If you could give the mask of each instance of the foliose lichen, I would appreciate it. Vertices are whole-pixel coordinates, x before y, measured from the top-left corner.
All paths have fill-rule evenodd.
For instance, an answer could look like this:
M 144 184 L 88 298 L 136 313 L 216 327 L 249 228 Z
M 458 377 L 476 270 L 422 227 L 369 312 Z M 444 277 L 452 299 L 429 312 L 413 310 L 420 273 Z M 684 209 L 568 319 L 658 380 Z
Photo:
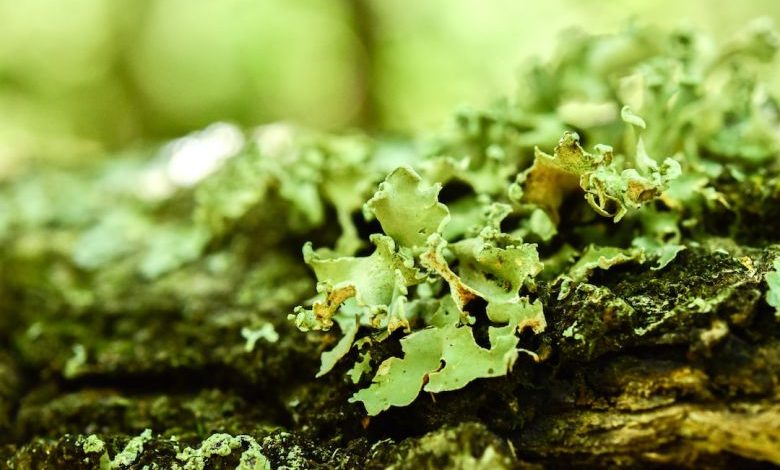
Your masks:
M 387 341 L 400 342 L 400 352 L 376 364 L 363 352 L 347 374 L 358 384 L 366 374 L 373 374 L 372 380 L 349 400 L 363 402 L 369 415 L 413 402 L 421 390 L 434 393 L 458 389 L 477 379 L 507 375 L 521 352 L 539 360 L 539 354 L 520 347 L 519 336 L 525 330 L 540 334 L 546 327 L 543 304 L 536 297 L 537 277 L 559 284 L 559 300 L 584 287 L 595 272 L 624 264 L 653 262 L 651 270 L 663 270 L 693 239 L 705 207 L 729 204 L 711 185 L 721 175 L 768 161 L 777 153 L 779 113 L 763 111 L 772 107 L 772 100 L 742 73 L 734 73 L 736 65 L 757 71 L 775 55 L 776 37 L 761 23 L 713 55 L 703 53 L 695 37 L 686 32 L 663 39 L 644 29 L 631 30 L 618 42 L 594 37 L 566 44 L 559 61 L 532 69 L 525 79 L 528 94 L 485 113 L 466 111 L 456 117 L 454 134 L 443 134 L 420 160 L 393 169 L 362 208 L 364 221 L 378 220 L 381 231 L 358 241 L 350 228 L 351 247 L 373 245 L 373 254 L 357 256 L 355 250 L 303 247 L 304 259 L 317 276 L 317 296 L 290 316 L 302 331 L 341 329 L 341 340 L 322 355 L 321 377 L 360 347 Z M 581 209 L 580 198 L 598 215 L 619 224 L 608 227 Z M 542 150 L 555 132 L 562 134 L 551 155 Z M 775 276 L 769 273 L 769 304 L 776 305 Z M 596 144 L 592 153 L 583 148 L 581 133 Z M 564 336 L 582 338 L 571 324 Z

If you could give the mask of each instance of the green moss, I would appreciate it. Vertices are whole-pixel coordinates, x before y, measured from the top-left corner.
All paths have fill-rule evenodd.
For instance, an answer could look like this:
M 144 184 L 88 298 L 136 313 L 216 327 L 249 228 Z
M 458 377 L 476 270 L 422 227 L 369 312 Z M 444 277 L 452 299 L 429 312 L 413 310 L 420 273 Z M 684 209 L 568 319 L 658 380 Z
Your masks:
M 525 69 L 519 96 L 483 110 L 464 109 L 430 139 L 386 141 L 358 134 L 331 136 L 282 125 L 231 131 L 239 145 L 206 174 L 183 180 L 169 149 L 94 161 L 78 170 L 40 168 L 0 185 L 0 456 L 8 468 L 190 467 L 195 468 L 351 468 L 432 466 L 507 467 L 522 465 L 502 437 L 512 437 L 519 454 L 556 467 L 591 461 L 596 466 L 708 465 L 725 455 L 722 466 L 776 458 L 770 443 L 777 396 L 780 197 L 776 100 L 762 82 L 777 50 L 773 33 L 759 25 L 715 49 L 687 31 L 670 34 L 637 25 L 607 38 L 570 33 L 555 60 Z M 744 420 L 755 435 L 747 448 L 717 429 L 705 410 L 720 408 L 714 415 Z M 620 447 L 648 422 L 653 424 L 642 447 Z M 205 145 L 215 127 L 187 138 Z M 735 400 L 754 413 L 725 411 Z

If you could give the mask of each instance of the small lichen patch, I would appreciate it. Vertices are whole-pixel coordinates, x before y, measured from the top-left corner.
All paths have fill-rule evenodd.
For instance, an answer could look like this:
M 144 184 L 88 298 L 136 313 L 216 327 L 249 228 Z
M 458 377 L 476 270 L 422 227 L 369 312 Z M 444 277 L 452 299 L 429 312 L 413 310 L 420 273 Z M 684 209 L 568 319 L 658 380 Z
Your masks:
M 151 429 L 146 429 L 138 436 L 132 438 L 120 453 L 118 453 L 110 463 L 110 468 L 115 469 L 124 468 L 133 464 L 143 451 L 145 443 L 152 439 L 152 433 Z
M 278 342 L 279 336 L 272 323 L 265 323 L 260 328 L 252 329 L 247 327 L 241 328 L 241 335 L 246 341 L 244 349 L 247 353 L 252 352 L 258 340 L 263 339 L 271 343 Z
M 778 256 L 773 263 L 774 270 L 767 273 L 765 276 L 766 281 L 769 287 L 766 295 L 767 303 L 776 309 L 775 314 L 776 318 L 780 321 L 780 256 Z
M 234 436 L 224 433 L 216 433 L 204 440 L 198 448 L 188 447 L 176 454 L 176 458 L 181 462 L 180 470 L 204 470 L 211 467 L 207 466 L 211 458 L 216 456 L 225 457 L 229 456 L 239 449 L 247 447 L 242 453 L 236 470 L 270 470 L 270 464 L 261 451 L 260 446 L 252 436 L 242 435 Z
M 73 356 L 68 359 L 63 369 L 63 377 L 71 379 L 77 376 L 86 362 L 87 356 L 86 348 L 81 344 L 77 344 L 72 347 Z
M 84 438 L 80 438 L 77 444 L 80 444 L 82 446 L 82 450 L 86 453 L 101 453 L 105 451 L 105 444 L 97 435 L 91 434 Z

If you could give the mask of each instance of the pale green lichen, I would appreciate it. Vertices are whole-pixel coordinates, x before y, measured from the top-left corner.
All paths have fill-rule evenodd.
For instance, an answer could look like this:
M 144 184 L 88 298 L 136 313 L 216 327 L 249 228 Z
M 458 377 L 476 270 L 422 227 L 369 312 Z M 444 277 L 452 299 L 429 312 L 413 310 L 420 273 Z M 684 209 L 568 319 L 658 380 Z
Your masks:
M 63 369 L 63 376 L 67 378 L 74 378 L 80 373 L 87 360 L 87 351 L 83 344 L 75 344 L 72 348 L 73 355 L 67 360 Z
M 644 252 L 640 249 L 623 249 L 615 247 L 590 245 L 586 249 L 575 263 L 569 268 L 567 273 L 560 275 L 561 285 L 558 300 L 564 299 L 570 294 L 572 285 L 587 280 L 593 271 L 597 269 L 606 270 L 614 266 L 630 262 L 644 262 Z
M 105 444 L 97 435 L 91 434 L 84 438 L 80 438 L 78 443 L 82 446 L 82 450 L 86 453 L 101 453 L 105 451 Z
M 366 205 L 366 211 L 376 217 L 385 233 L 370 236 L 377 249 L 368 257 L 337 257 L 325 251 L 316 252 L 309 246 L 304 247 L 304 258 L 315 272 L 321 294 L 310 309 L 298 308 L 292 317 L 301 329 L 329 329 L 335 320 L 343 336 L 334 348 L 323 353 L 319 375 L 329 372 L 351 349 L 361 326 L 391 333 L 399 328 L 410 334 L 400 340 L 405 357 L 387 359 L 377 367 L 371 386 L 353 395 L 351 400 L 363 402 L 369 414 L 375 414 L 391 406 L 404 406 L 414 400 L 425 382 L 425 391 L 438 392 L 460 388 L 475 379 L 505 375 L 517 359 L 518 332 L 526 328 L 540 333 L 545 325 L 540 303 L 529 304 L 519 293 L 542 269 L 535 246 L 500 231 L 499 224 L 512 211 L 509 205 L 489 205 L 490 210 L 475 217 L 474 226 L 482 227 L 476 235 L 448 243 L 441 235 L 450 219 L 448 207 L 437 200 L 439 187 L 426 185 L 413 169 L 402 166 L 391 173 Z M 497 324 L 489 328 L 490 348 L 482 348 L 476 343 L 470 326 L 477 319 L 468 310 L 470 302 L 482 298 L 487 306 L 483 319 Z M 370 362 L 350 371 L 354 381 L 364 374 Z M 409 298 L 409 288 L 415 286 L 415 295 Z M 449 287 L 442 290 L 441 281 Z
M 85 454 L 100 454 L 98 465 L 100 470 L 109 470 L 111 467 L 110 460 L 106 448 L 106 443 L 95 434 L 91 434 L 85 437 L 81 436 L 77 439 L 76 444 L 81 446 L 82 449 Z
M 358 316 L 350 317 L 346 315 L 340 316 L 336 319 L 341 329 L 342 336 L 339 341 L 331 350 L 323 352 L 321 356 L 321 367 L 317 374 L 318 378 L 333 369 L 339 360 L 347 354 L 351 349 L 359 328 Z
M 612 147 L 601 145 L 596 147 L 596 154 L 587 153 L 581 146 L 579 134 L 566 131 L 551 156 L 536 148 L 535 162 L 527 171 L 518 177 L 518 184 L 523 188 L 521 201 L 543 207 L 555 221 L 559 219 L 558 212 L 565 196 L 578 186 L 583 190 L 586 201 L 599 214 L 619 222 L 632 209 L 638 209 L 641 205 L 658 198 L 671 181 L 681 175 L 681 166 L 674 160 L 668 157 L 660 166 L 648 157 L 643 158 L 640 165 L 645 167 L 644 175 L 634 168 L 621 169 L 621 160 L 615 158 Z M 637 116 L 631 115 L 630 122 L 639 122 Z M 642 145 L 638 154 L 645 154 Z
M 175 467 L 181 470 L 204 470 L 211 467 L 209 463 L 211 458 L 216 456 L 223 457 L 229 456 L 238 450 L 246 448 L 241 454 L 239 463 L 234 470 L 271 470 L 270 461 L 262 454 L 260 446 L 254 438 L 244 435 L 233 436 L 223 433 L 216 433 L 204 440 L 198 448 L 187 447 L 176 454 L 176 458 L 179 462 Z
M 648 256 L 656 259 L 656 264 L 650 268 L 656 270 L 662 269 L 666 266 L 682 251 L 687 248 L 683 245 L 672 243 L 665 243 L 653 238 L 644 236 L 635 238 L 632 242 L 632 246 L 639 248 Z
M 312 267 L 319 281 L 318 290 L 321 294 L 321 298 L 315 301 L 311 309 L 297 309 L 295 317 L 296 325 L 303 330 L 314 329 L 328 330 L 332 325 L 334 316 L 344 303 L 349 314 L 361 314 L 365 322 L 373 322 L 380 314 L 387 314 L 397 297 L 395 290 L 418 283 L 422 277 L 404 254 L 396 250 L 396 245 L 393 239 L 387 236 L 375 234 L 371 237 L 371 241 L 376 247 L 372 255 L 365 257 L 334 257 L 328 252 L 315 252 L 308 243 L 304 248 L 304 260 Z M 397 327 L 402 325 L 392 324 L 389 327 Z
M 452 419 L 451 410 L 463 410 L 464 419 L 482 415 L 487 380 L 521 371 L 516 377 L 495 383 L 510 412 L 527 417 L 543 409 L 548 374 L 601 356 L 610 383 L 626 363 L 623 353 L 668 345 L 714 367 L 712 378 L 731 390 L 735 369 L 763 367 L 769 358 L 766 333 L 743 335 L 780 311 L 780 266 L 776 260 L 778 181 L 778 100 L 760 82 L 760 71 L 775 49 L 769 33 L 754 32 L 720 52 L 700 49 L 690 33 L 667 36 L 639 26 L 614 38 L 568 37 L 560 58 L 530 70 L 518 97 L 485 110 L 462 110 L 432 145 L 389 144 L 359 136 L 328 137 L 282 125 L 247 132 L 238 152 L 191 186 L 154 186 L 169 161 L 136 163 L 133 172 L 95 165 L 101 182 L 47 170 L 0 186 L 0 238 L 4 245 L 0 294 L 9 307 L 9 341 L 24 368 L 41 370 L 38 390 L 68 393 L 42 416 L 52 416 L 50 436 L 77 425 L 64 411 L 97 393 L 77 388 L 107 382 L 122 385 L 124 373 L 143 376 L 181 366 L 192 372 L 222 364 L 255 389 L 285 395 L 299 354 L 323 347 L 319 374 L 347 374 L 331 379 L 371 415 L 418 400 L 443 409 L 411 420 L 432 426 Z M 146 421 L 145 408 L 133 412 L 132 397 L 104 400 L 83 410 L 83 422 L 106 438 L 87 437 L 74 452 L 37 453 L 34 458 L 70 458 L 99 468 L 171 468 L 171 442 L 131 440 L 113 467 L 108 453 L 127 440 L 109 436 Z M 363 443 L 334 454 L 273 436 L 262 444 L 218 434 L 180 453 L 179 467 L 268 468 L 263 448 L 282 466 L 359 465 Z M 292 397 L 270 396 L 286 406 L 291 424 L 343 440 L 343 425 L 358 426 L 351 411 L 344 413 L 305 384 Z M 205 429 L 234 430 L 255 422 L 251 414 L 236 424 L 234 404 L 226 402 L 213 420 L 200 413 L 162 413 L 168 405 L 155 401 L 152 417 L 155 430 L 200 435 Z M 483 458 L 451 435 L 441 435 L 435 463 L 450 455 L 454 466 L 494 468 L 501 465 L 488 446 Z M 306 304 L 294 313 L 301 330 L 319 330 L 310 338 L 277 338 L 277 314 L 298 303 Z M 304 258 L 318 279 L 320 295 L 305 303 L 300 300 L 315 292 L 297 253 L 301 236 L 315 241 L 304 249 Z M 35 433 L 38 410 L 37 400 L 22 400 L 21 429 Z M 118 404 L 130 414 L 117 421 L 99 410 Z M 364 421 L 370 435 L 381 436 L 383 420 Z M 660 391 L 664 402 L 680 397 L 675 383 Z M 470 390 L 442 400 L 437 394 L 468 385 Z M 690 397 L 711 398 L 697 381 Z M 735 365 L 721 361 L 736 352 L 745 360 Z M 98 343 L 87 337 L 94 330 L 106 333 Z M 536 370 L 529 360 L 555 361 Z M 519 347 L 539 344 L 538 356 Z M 201 334 L 210 327 L 220 328 L 216 336 Z M 399 451 L 399 467 L 409 457 Z M 389 421 L 403 422 L 403 411 Z
M 127 364 L 130 371 L 164 370 L 184 360 L 188 370 L 229 360 L 265 357 L 295 338 L 277 339 L 273 314 L 301 302 L 293 317 L 299 329 L 321 335 L 306 345 L 326 345 L 318 375 L 345 371 L 356 392 L 352 397 L 372 414 L 476 381 L 509 374 L 519 361 L 547 357 L 518 347 L 532 333 L 548 332 L 541 343 L 552 352 L 576 344 L 576 351 L 595 351 L 606 327 L 619 338 L 674 341 L 665 330 L 682 316 L 708 348 L 733 333 L 722 325 L 738 324 L 731 303 L 765 274 L 767 304 L 780 313 L 780 265 L 766 272 L 766 256 L 743 257 L 730 244 L 750 253 L 775 242 L 780 115 L 776 95 L 760 82 L 778 48 L 776 36 L 761 24 L 720 48 L 704 46 L 699 37 L 684 30 L 671 35 L 635 25 L 615 37 L 567 36 L 557 59 L 527 69 L 518 96 L 482 110 L 459 110 L 447 129 L 425 142 L 385 141 L 360 135 L 329 136 L 281 124 L 233 132 L 237 145 L 201 174 L 184 180 L 182 161 L 168 149 L 145 160 L 121 157 L 91 166 L 87 177 L 45 167 L 0 186 L 0 239 L 3 243 L 1 300 L 9 302 L 10 321 L 29 321 L 8 331 L 22 362 L 71 388 L 82 373 L 115 379 Z M 673 288 L 682 300 L 647 312 L 658 303 L 656 285 L 625 299 L 617 294 L 639 276 L 652 280 L 680 275 L 677 263 L 690 263 L 702 249 L 741 260 L 730 283 L 712 283 L 709 269 L 704 284 L 718 286 L 715 292 Z M 193 355 L 188 335 L 201 319 L 224 330 L 229 341 Z M 222 435 L 183 455 L 187 463 L 207 465 L 238 441 Z M 168 317 L 187 320 L 172 331 L 170 349 L 148 351 L 156 328 L 170 325 Z M 137 466 L 147 433 L 130 441 L 115 466 Z M 241 460 L 249 468 L 266 466 L 259 448 L 244 439 Z M 80 325 L 97 317 L 107 340 L 86 342 Z M 100 454 L 102 468 L 111 468 L 107 452 L 96 442 L 82 443 L 85 454 Z M 700 333 L 695 330 L 727 306 L 731 318 Z M 305 245 L 303 264 L 290 253 L 304 236 L 328 247 Z M 556 308 L 555 327 L 548 331 L 542 300 Z M 311 290 L 306 265 L 315 273 L 319 296 L 300 302 Z M 288 462 L 303 465 L 301 447 L 289 446 Z M 216 129 L 184 137 L 200 142 Z M 135 331 L 127 348 L 127 331 Z
M 441 343 L 441 329 L 431 328 L 416 332 L 401 339 L 401 345 L 405 358 L 398 358 L 394 357 L 386 360 L 378 367 L 371 386 L 354 394 L 350 401 L 362 401 L 370 415 L 375 415 L 391 406 L 406 406 L 414 401 L 422 387 L 426 376 L 440 366 L 442 350 Z
M 374 195 L 366 204 L 367 212 L 373 214 L 379 221 L 384 232 L 397 241 L 399 245 L 408 247 L 423 246 L 430 235 L 440 232 L 449 219 L 449 212 L 446 206 L 438 201 L 437 197 L 441 187 L 440 183 L 430 186 L 424 185 L 419 175 L 409 167 L 400 167 L 391 173 L 379 187 L 378 191 Z
M 258 340 L 262 339 L 270 343 L 274 343 L 279 340 L 279 336 L 272 323 L 266 323 L 256 329 L 245 327 L 241 329 L 241 335 L 246 341 L 244 349 L 247 352 L 252 352 Z
M 647 155 L 640 131 L 648 127 L 643 119 L 624 106 L 621 114 L 635 141 L 628 155 L 615 155 L 611 147 L 599 144 L 594 155 L 581 148 L 578 134 L 566 131 L 551 156 L 536 148 L 534 162 L 509 185 L 503 183 L 505 197 L 487 178 L 489 170 L 508 157 L 499 147 L 490 146 L 479 161 L 458 160 L 448 156 L 437 156 L 420 164 L 428 183 L 412 167 L 402 166 L 391 172 L 364 206 L 365 219 L 376 217 L 384 233 L 371 235 L 374 253 L 363 257 L 340 256 L 328 250 L 304 246 L 304 259 L 316 273 L 318 294 L 309 308 L 298 307 L 292 316 L 300 330 L 329 330 L 336 322 L 342 335 L 335 347 L 323 353 L 318 377 L 330 371 L 352 350 L 363 329 L 386 331 L 372 336 L 379 342 L 389 334 L 401 328 L 408 335 L 401 338 L 402 357 L 392 357 L 379 364 L 370 385 L 354 394 L 350 401 L 361 401 L 372 416 L 392 406 L 408 406 L 422 389 L 433 393 L 461 388 L 475 379 L 507 375 L 519 355 L 517 333 L 527 328 L 540 334 L 546 325 L 540 302 L 532 304 L 520 293 L 534 290 L 534 278 L 544 270 L 535 245 L 524 242 L 523 236 L 548 243 L 557 235 L 563 201 L 573 191 L 582 190 L 586 201 L 599 214 L 620 221 L 631 211 L 660 198 L 669 183 L 681 174 L 679 162 L 669 157 L 659 165 Z M 636 237 L 633 248 L 590 246 L 574 265 L 568 265 L 569 254 L 550 264 L 563 278 L 559 299 L 565 297 L 574 283 L 584 282 L 593 270 L 631 261 L 643 263 L 647 257 L 657 260 L 656 269 L 664 268 L 684 247 L 664 242 L 668 234 L 658 227 L 653 238 Z M 437 197 L 442 187 L 457 178 L 481 193 L 444 204 Z M 488 328 L 489 346 L 481 348 L 473 337 L 472 324 L 488 321 L 493 324 Z M 371 364 L 364 357 L 347 373 L 357 383 Z M 502 227 L 511 216 L 520 218 L 513 231 L 506 233 Z M 476 300 L 484 302 L 484 311 L 473 311 Z M 626 158 L 631 157 L 635 168 L 626 168 Z
M 780 257 L 776 257 L 774 261 L 773 266 L 774 270 L 769 272 L 764 276 L 768 285 L 768 290 L 766 296 L 767 303 L 771 306 L 775 308 L 775 315 L 780 321 Z
M 364 375 L 368 374 L 372 371 L 371 362 L 371 356 L 370 351 L 365 351 L 367 352 L 361 354 L 359 360 L 357 360 L 351 369 L 346 373 L 349 377 L 353 384 L 357 384 L 361 379 Z
M 122 451 L 117 454 L 111 461 L 109 467 L 111 469 L 125 468 L 133 464 L 143 451 L 145 443 L 152 439 L 152 433 L 151 429 L 146 429 L 138 436 L 132 438 L 125 446 Z
M 614 247 L 590 245 L 576 263 L 568 270 L 568 277 L 575 281 L 580 281 L 584 280 L 596 269 L 607 270 L 613 266 L 629 262 L 643 260 L 642 253 L 640 250 L 630 249 L 623 249 Z

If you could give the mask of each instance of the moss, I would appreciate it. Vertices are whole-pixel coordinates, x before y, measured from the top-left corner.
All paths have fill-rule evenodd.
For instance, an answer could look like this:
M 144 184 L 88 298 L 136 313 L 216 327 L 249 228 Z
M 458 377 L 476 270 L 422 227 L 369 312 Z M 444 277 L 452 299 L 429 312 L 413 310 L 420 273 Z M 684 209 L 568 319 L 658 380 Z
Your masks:
M 713 54 L 702 54 L 692 37 L 637 26 L 616 37 L 567 36 L 559 59 L 528 69 L 520 97 L 484 110 L 464 110 L 425 147 L 360 136 L 328 136 L 284 126 L 247 130 L 242 146 L 206 179 L 184 183 L 166 174 L 169 155 L 138 154 L 89 163 L 78 171 L 45 167 L 0 185 L 0 465 L 9 468 L 266 468 L 398 468 L 673 467 L 748 468 L 777 463 L 780 328 L 774 303 L 778 224 L 777 115 L 773 98 L 756 85 L 776 46 L 769 31 L 754 28 Z M 364 397 L 375 417 L 348 400 L 359 389 L 372 391 Z M 394 408 L 375 403 L 385 390 L 392 390 Z M 291 313 L 310 332 L 304 334 L 285 318 Z M 563 135 L 556 157 L 534 149 L 552 149 Z M 396 379 L 415 372 L 411 387 Z

